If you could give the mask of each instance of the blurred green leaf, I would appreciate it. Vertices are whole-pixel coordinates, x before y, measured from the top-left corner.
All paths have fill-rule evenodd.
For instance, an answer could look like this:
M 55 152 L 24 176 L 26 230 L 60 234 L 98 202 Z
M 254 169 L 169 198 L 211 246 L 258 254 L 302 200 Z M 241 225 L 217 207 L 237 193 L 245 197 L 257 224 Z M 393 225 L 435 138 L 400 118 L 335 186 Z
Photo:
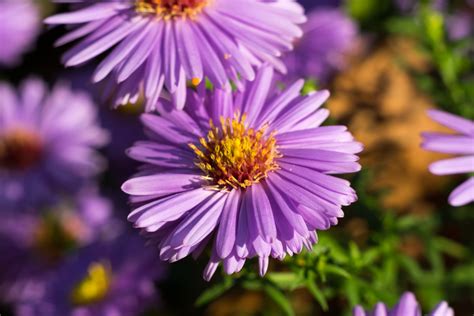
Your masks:
M 438 236 L 439 237 L 435 237 L 433 242 L 437 249 L 444 253 L 445 253 L 453 257 L 460 259 L 464 257 L 468 254 L 468 252 L 466 248 L 460 244 L 454 241 L 444 237 Z
M 303 281 L 300 276 L 296 275 L 295 273 L 289 272 L 274 272 L 272 273 L 268 273 L 267 278 L 272 282 L 282 289 L 286 289 L 290 290 L 294 289 L 299 286 L 303 283 Z
M 351 274 L 346 270 L 341 267 L 335 265 L 329 264 L 325 266 L 324 270 L 326 273 L 335 275 L 340 276 L 344 278 L 351 278 Z
M 204 291 L 198 298 L 195 303 L 196 306 L 199 307 L 207 304 L 216 299 L 222 295 L 231 288 L 234 284 L 233 278 L 227 277 L 225 278 L 224 278 L 223 282 L 215 285 Z
M 325 297 L 321 291 L 319 289 L 316 284 L 316 278 L 314 274 L 315 273 L 310 272 L 306 281 L 306 284 L 307 288 L 320 305 L 323 310 L 326 311 L 329 309 L 327 301 Z
M 287 316 L 293 316 L 294 314 L 293 307 L 292 309 L 291 303 L 287 297 L 277 288 L 271 284 L 266 283 L 263 287 L 264 291 L 282 310 Z

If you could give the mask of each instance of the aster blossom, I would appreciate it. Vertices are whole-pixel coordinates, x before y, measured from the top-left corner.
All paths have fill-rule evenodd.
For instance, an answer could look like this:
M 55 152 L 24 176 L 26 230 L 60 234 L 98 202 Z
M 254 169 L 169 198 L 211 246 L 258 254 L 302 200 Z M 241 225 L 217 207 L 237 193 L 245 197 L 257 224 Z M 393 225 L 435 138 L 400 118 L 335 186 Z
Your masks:
M 14 66 L 19 60 L 21 55 L 27 51 L 33 43 L 39 33 L 41 24 L 39 10 L 32 0 L 2 0 L 0 3 L 0 20 L 2 24 L 0 28 L 0 41 L 2 44 L 0 51 L 0 65 L 9 66 Z
M 42 204 L 52 203 L 62 194 L 75 193 L 98 172 L 102 169 L 103 163 L 95 149 L 107 142 L 107 134 L 98 125 L 97 111 L 88 94 L 71 91 L 66 84 L 58 84 L 49 92 L 45 83 L 38 79 L 29 79 L 22 84 L 18 92 L 7 84 L 0 83 L 0 210 L 22 210 L 28 208 L 40 208 Z
M 99 195 L 96 190 L 89 187 L 71 198 L 65 199 L 59 203 L 34 212 L 22 212 L 18 210 L 14 212 L 4 212 L 0 224 L 0 250 L 2 254 L 0 261 L 2 268 L 0 275 L 0 296 L 7 301 L 13 302 L 19 299 L 36 295 L 37 288 L 42 286 L 48 274 L 62 263 L 69 252 L 73 249 L 87 245 L 97 240 L 103 239 L 112 234 L 110 227 L 117 228 L 111 215 L 112 210 L 110 201 Z
M 341 9 L 335 8 L 320 8 L 312 10 L 308 15 L 308 21 L 302 25 L 304 36 L 296 41 L 294 50 L 285 54 L 283 60 L 288 69 L 288 73 L 285 78 L 297 79 L 301 77 L 306 78 L 311 78 L 323 82 L 327 81 L 334 72 L 344 67 L 345 63 L 345 55 L 354 44 L 357 34 L 357 27 L 355 22 L 350 19 Z
M 364 310 L 361 306 L 357 306 L 353 312 L 353 316 L 389 316 L 419 316 L 423 315 L 436 316 L 454 316 L 454 311 L 449 306 L 447 302 L 443 301 L 436 306 L 431 313 L 427 314 L 422 314 L 419 304 L 416 299 L 415 295 L 410 292 L 405 292 L 401 297 L 399 301 L 392 309 L 388 309 L 384 303 L 378 303 L 373 309 L 372 313 L 364 311 Z
M 106 315 L 123 316 L 141 315 L 150 304 L 156 303 L 159 298 L 153 283 L 164 273 L 163 268 L 158 263 L 155 257 L 144 245 L 142 240 L 133 236 L 124 235 L 110 241 L 96 243 L 80 250 L 69 258 L 58 270 L 48 276 L 40 291 L 37 291 L 36 296 L 21 300 L 15 304 L 16 316 L 34 316 L 38 315 L 59 316 L 102 316 Z
M 247 258 L 258 257 L 261 276 L 266 273 L 270 257 L 282 259 L 288 254 L 298 253 L 305 247 L 310 249 L 317 240 L 316 230 L 324 230 L 337 223 L 344 213 L 341 208 L 354 202 L 357 197 L 349 182 L 331 174 L 357 172 L 360 168 L 356 154 L 362 150 L 362 145 L 356 142 L 344 126 L 320 126 L 329 114 L 327 109 L 319 109 L 330 94 L 325 90 L 305 96 L 299 95 L 305 81 L 299 80 L 281 93 L 274 84 L 272 68 L 267 66 L 258 71 L 256 81 L 244 83 L 243 91 L 222 90 L 191 92 L 186 111 L 171 110 L 171 104 L 163 103 L 161 115 L 144 114 L 142 118 L 149 140 L 136 143 L 127 153 L 134 159 L 146 163 L 140 173 L 123 184 L 122 189 L 129 194 L 136 207 L 127 218 L 159 247 L 161 260 L 173 262 L 192 254 L 197 256 L 208 243 L 212 243 L 212 256 L 204 272 L 204 278 L 209 281 L 221 261 L 227 274 L 232 274 L 241 270 Z
M 83 38 L 80 42 L 64 55 L 65 66 L 76 66 L 91 60 L 105 52 L 106 56 L 96 70 L 92 79 L 97 82 L 107 79 L 107 90 L 114 95 L 116 105 L 136 102 L 142 90 L 147 102 L 147 111 L 153 110 L 164 86 L 172 96 L 177 107 L 181 109 L 185 105 L 187 82 L 198 85 L 207 77 L 214 86 L 221 87 L 227 86 L 230 80 L 246 79 L 253 80 L 255 76 L 253 66 L 260 66 L 265 61 L 284 72 L 285 68 L 278 58 L 283 51 L 290 50 L 294 39 L 302 35 L 302 30 L 296 25 L 305 21 L 302 7 L 293 0 L 113 0 L 106 1 L 81 0 L 73 2 L 82 4 L 79 9 L 69 13 L 59 14 L 46 19 L 46 23 L 79 25 L 74 30 L 58 40 L 57 44 L 62 45 Z
M 422 134 L 423 138 L 422 149 L 449 154 L 462 155 L 459 157 L 446 159 L 432 163 L 429 167 L 430 172 L 436 175 L 446 175 L 470 173 L 474 172 L 474 121 L 438 110 L 430 110 L 428 113 L 431 119 L 453 130 L 456 134 L 426 132 Z M 449 203 L 453 206 L 460 206 L 465 205 L 474 201 L 474 177 L 471 177 L 455 189 L 449 196 Z

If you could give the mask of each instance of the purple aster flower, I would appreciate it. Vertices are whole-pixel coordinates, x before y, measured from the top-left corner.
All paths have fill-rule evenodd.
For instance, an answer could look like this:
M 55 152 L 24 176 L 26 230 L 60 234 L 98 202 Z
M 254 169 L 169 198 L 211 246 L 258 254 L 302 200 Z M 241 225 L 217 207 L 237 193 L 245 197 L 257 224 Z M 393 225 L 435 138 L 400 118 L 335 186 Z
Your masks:
M 445 175 L 469 173 L 474 172 L 474 122 L 470 120 L 448 113 L 437 110 L 430 110 L 428 113 L 431 119 L 455 131 L 457 134 L 450 134 L 426 132 L 422 135 L 424 139 L 422 145 L 424 149 L 437 152 L 450 154 L 463 155 L 460 157 L 452 158 L 439 161 L 431 164 L 429 168 L 431 172 L 436 175 Z M 449 203 L 454 206 L 460 206 L 465 205 L 474 201 L 474 177 L 471 177 L 453 191 L 449 197 Z
M 131 316 L 138 315 L 152 304 L 157 302 L 158 297 L 154 285 L 154 281 L 162 272 L 162 268 L 158 263 L 150 249 L 145 248 L 142 240 L 131 236 L 123 236 L 116 240 L 95 244 L 81 250 L 69 258 L 60 269 L 52 274 L 43 286 L 43 291 L 37 292 L 35 297 L 31 297 L 18 303 L 16 310 L 18 316 L 35 316 L 39 315 L 58 316 Z
M 419 4 L 419 1 L 413 0 L 394 0 L 395 5 L 402 11 L 406 11 L 405 12 L 413 10 L 417 8 Z M 444 0 L 433 0 L 432 3 L 432 7 L 437 10 L 442 11 L 446 10 L 447 4 L 448 6 L 448 1 Z
M 356 307 L 353 312 L 353 316 L 389 316 L 420 316 L 422 315 L 420 307 L 413 293 L 407 292 L 402 295 L 399 301 L 391 310 L 387 308 L 384 303 L 378 303 L 374 308 L 372 312 L 365 312 L 361 306 Z M 430 314 L 425 314 L 432 316 L 454 316 L 454 312 L 444 300 L 438 304 Z
M 302 7 L 293 0 L 113 0 L 106 1 L 78 0 L 86 6 L 74 12 L 61 14 L 45 19 L 48 24 L 74 24 L 80 26 L 59 40 L 57 44 L 62 45 L 80 38 L 84 38 L 64 56 L 65 66 L 75 66 L 88 61 L 103 53 L 108 52 L 106 57 L 97 68 L 93 80 L 98 82 L 108 77 L 108 87 L 116 96 L 116 104 L 136 103 L 142 89 L 147 100 L 147 110 L 153 110 L 164 86 L 172 94 L 176 105 L 181 108 L 185 105 L 187 80 L 196 86 L 207 77 L 217 88 L 227 86 L 229 81 L 240 79 L 253 80 L 255 76 L 252 66 L 268 62 L 284 72 L 285 68 L 278 58 L 283 51 L 290 50 L 294 39 L 302 35 L 302 30 L 296 25 L 305 21 Z
M 450 39 L 455 40 L 461 40 L 473 34 L 474 30 L 474 12 L 471 11 L 474 9 L 474 3 L 470 10 L 466 9 L 455 12 L 451 15 L 447 17 L 447 28 L 448 34 Z
M 318 79 L 318 81 L 326 81 L 331 74 L 336 70 L 342 68 L 344 64 L 344 56 L 354 43 L 357 35 L 357 26 L 352 20 L 339 9 L 316 9 L 308 15 L 308 21 L 302 26 L 304 33 L 303 37 L 296 42 L 294 51 L 288 53 L 283 60 L 287 66 L 289 75 L 284 78 L 291 78 L 291 80 L 302 77 Z
M 110 230 L 117 228 L 112 217 L 111 205 L 108 200 L 98 195 L 96 191 L 90 188 L 79 193 L 74 199 L 61 202 L 57 205 L 49 207 L 41 212 L 6 212 L 2 214 L 2 220 L 0 224 L 0 264 L 2 268 L 0 272 L 0 296 L 7 301 L 14 301 L 21 297 L 30 297 L 38 286 L 44 282 L 45 275 L 50 271 L 55 269 L 72 249 L 89 244 L 98 239 L 107 238 L 114 233 Z
M 31 79 L 22 84 L 17 94 L 10 85 L 0 83 L 0 209 L 18 210 L 27 207 L 39 208 L 40 204 L 49 203 L 61 193 L 74 192 L 81 188 L 81 184 L 101 170 L 103 163 L 94 149 L 107 141 L 107 135 L 98 125 L 96 109 L 87 94 L 73 92 L 65 85 L 59 84 L 49 93 L 45 84 L 39 80 Z
M 41 24 L 40 21 L 39 11 L 36 5 L 30 0 L 2 0 L 0 3 L 0 19 L 1 23 L 0 32 L 0 41 L 1 45 L 0 54 L 0 65 L 13 66 L 19 61 L 20 56 L 30 48 L 39 33 Z
M 341 207 L 356 201 L 357 197 L 349 182 L 332 175 L 360 171 L 357 154 L 362 150 L 362 145 L 356 142 L 344 126 L 320 126 L 329 114 L 328 110 L 320 108 L 330 94 L 325 90 L 304 96 L 299 95 L 305 81 L 299 80 L 284 91 L 277 90 L 272 79 L 273 71 L 272 67 L 264 67 L 257 74 L 256 81 L 244 83 L 243 91 L 232 92 L 225 90 L 191 92 L 186 111 L 170 110 L 171 104 L 163 104 L 169 111 L 163 110 L 161 116 L 146 114 L 141 117 L 149 140 L 136 143 L 129 151 L 129 156 L 146 164 L 138 175 L 124 183 L 122 190 L 129 194 L 136 207 L 127 218 L 159 245 L 161 259 L 172 262 L 179 260 L 190 254 L 198 255 L 209 242 L 213 244 L 212 257 L 204 272 L 204 278 L 209 281 L 221 261 L 227 274 L 241 270 L 247 258 L 258 257 L 261 275 L 266 273 L 270 257 L 282 259 L 288 254 L 299 253 L 303 247 L 309 248 L 317 241 L 316 230 L 326 230 L 344 215 Z

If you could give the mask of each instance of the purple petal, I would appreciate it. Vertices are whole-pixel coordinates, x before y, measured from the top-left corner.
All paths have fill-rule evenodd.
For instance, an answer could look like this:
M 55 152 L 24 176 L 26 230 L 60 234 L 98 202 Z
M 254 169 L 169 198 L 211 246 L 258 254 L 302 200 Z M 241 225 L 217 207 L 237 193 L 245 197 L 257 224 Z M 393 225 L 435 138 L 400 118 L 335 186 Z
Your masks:
M 473 156 L 469 156 L 453 158 L 438 161 L 433 163 L 429 166 L 429 170 L 434 174 L 439 175 L 445 175 L 467 173 L 474 172 L 474 154 Z
M 450 194 L 449 199 L 449 203 L 453 206 L 461 206 L 474 202 L 474 177 L 471 177 L 460 185 Z

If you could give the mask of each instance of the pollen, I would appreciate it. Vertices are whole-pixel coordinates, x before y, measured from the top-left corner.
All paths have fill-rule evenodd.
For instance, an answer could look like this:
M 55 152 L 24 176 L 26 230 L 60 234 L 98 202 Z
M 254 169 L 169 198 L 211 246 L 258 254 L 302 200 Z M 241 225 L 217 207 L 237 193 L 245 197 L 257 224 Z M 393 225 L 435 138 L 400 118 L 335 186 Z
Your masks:
M 85 305 L 90 305 L 102 301 L 106 296 L 109 291 L 111 283 L 111 269 L 109 265 L 104 263 L 93 262 L 88 268 L 87 274 L 74 288 L 71 294 L 71 302 L 76 305 L 82 306 Z
M 198 168 L 204 173 L 204 177 L 210 182 L 211 187 L 222 190 L 240 189 L 244 189 L 266 178 L 270 172 L 278 169 L 277 159 L 282 156 L 277 149 L 276 140 L 274 136 L 274 132 L 267 134 L 267 125 L 257 130 L 246 127 L 246 115 L 235 114 L 234 119 L 226 118 L 220 118 L 220 126 L 215 126 L 211 119 L 210 124 L 210 129 L 206 137 L 200 138 L 198 145 L 192 144 L 189 145 L 193 150 L 197 157 L 195 163 Z
M 4 169 L 18 171 L 22 171 L 28 169 L 38 163 L 42 156 L 43 152 L 43 145 L 39 136 L 33 132 L 23 129 L 11 129 L 13 130 L 8 130 L 4 133 L 0 133 L 0 169 Z
M 199 78 L 195 77 L 191 80 L 193 86 L 198 86 L 200 84 L 201 80 Z
M 188 18 L 192 19 L 196 18 L 197 15 L 201 13 L 204 8 L 209 4 L 210 0 L 135 0 L 135 6 L 136 12 L 143 14 L 150 14 L 158 16 L 165 20 L 177 19 L 180 18 L 184 19 Z

